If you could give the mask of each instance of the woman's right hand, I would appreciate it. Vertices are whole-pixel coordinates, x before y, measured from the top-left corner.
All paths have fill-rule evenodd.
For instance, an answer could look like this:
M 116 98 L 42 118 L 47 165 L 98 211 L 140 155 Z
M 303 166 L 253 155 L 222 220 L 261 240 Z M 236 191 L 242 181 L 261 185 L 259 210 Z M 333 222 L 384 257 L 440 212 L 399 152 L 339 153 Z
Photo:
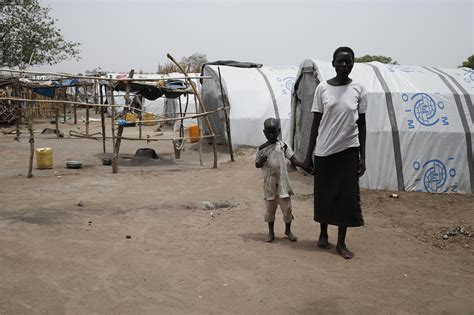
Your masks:
M 314 175 L 314 169 L 312 164 L 313 164 L 311 160 L 310 159 L 306 159 L 302 164 L 301 167 L 303 170 L 312 175 Z

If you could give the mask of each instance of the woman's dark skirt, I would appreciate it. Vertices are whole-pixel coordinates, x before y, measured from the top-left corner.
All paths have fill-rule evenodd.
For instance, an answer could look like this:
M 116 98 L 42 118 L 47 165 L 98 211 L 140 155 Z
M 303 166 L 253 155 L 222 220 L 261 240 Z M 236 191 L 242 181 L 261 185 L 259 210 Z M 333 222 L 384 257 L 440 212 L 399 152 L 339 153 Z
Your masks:
M 314 196 L 314 220 L 321 223 L 339 226 L 355 227 L 364 225 L 360 204 L 360 195 L 358 171 L 359 153 L 359 148 L 350 148 L 329 156 L 321 157 L 315 156 Z

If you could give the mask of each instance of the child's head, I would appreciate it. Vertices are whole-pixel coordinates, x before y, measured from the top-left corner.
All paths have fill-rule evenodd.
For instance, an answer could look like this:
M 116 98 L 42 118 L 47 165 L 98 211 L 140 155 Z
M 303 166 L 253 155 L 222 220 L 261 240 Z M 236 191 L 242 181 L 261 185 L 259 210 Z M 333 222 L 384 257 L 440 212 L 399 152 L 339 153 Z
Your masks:
M 264 129 L 263 131 L 267 139 L 270 143 L 275 143 L 277 140 L 281 130 L 280 128 L 280 124 L 278 120 L 274 118 L 269 118 L 264 121 Z

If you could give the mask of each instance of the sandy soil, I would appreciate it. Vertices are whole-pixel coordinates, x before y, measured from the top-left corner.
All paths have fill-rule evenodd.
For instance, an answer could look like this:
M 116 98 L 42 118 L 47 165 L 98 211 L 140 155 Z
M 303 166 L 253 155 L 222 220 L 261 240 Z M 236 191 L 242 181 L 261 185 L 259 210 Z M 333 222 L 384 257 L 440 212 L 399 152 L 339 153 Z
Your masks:
M 334 248 L 326 251 L 315 247 L 318 226 L 312 219 L 312 177 L 299 172 L 290 173 L 295 193 L 293 203 L 295 219 L 293 226 L 299 242 L 293 243 L 283 237 L 284 224 L 279 212 L 276 225 L 277 240 L 271 244 L 263 242 L 266 233 L 260 171 L 254 168 L 254 149 L 238 150 L 235 162 L 230 162 L 224 148 L 220 148 L 218 169 L 212 169 L 212 154 L 208 143 L 203 144 L 204 166 L 200 166 L 196 144 L 187 144 L 180 160 L 175 161 L 171 142 L 123 142 L 121 163 L 118 174 L 112 174 L 111 166 L 102 165 L 102 145 L 100 141 L 70 138 L 67 130 L 84 131 L 83 123 L 78 127 L 69 122 L 60 126 L 66 137 L 61 140 L 50 134 L 36 134 L 36 146 L 53 148 L 54 168 L 49 170 L 34 170 L 34 178 L 26 178 L 28 164 L 29 146 L 25 133 L 20 143 L 13 141 L 13 135 L 0 135 L 0 314 L 37 313 L 62 314 L 122 313 L 159 313 L 163 314 L 204 313 L 224 314 L 233 313 L 253 314 L 324 313 L 439 313 L 474 314 L 474 253 L 472 237 L 458 236 L 442 240 L 445 229 L 463 225 L 474 233 L 474 196 L 457 194 L 399 193 L 399 199 L 387 197 L 393 192 L 362 190 L 362 198 L 366 227 L 348 230 L 348 247 L 355 252 L 354 260 L 347 261 L 336 255 Z M 141 147 L 152 147 L 163 160 L 144 163 L 129 158 Z M 85 167 L 78 170 L 67 169 L 64 162 L 69 159 L 80 160 Z M 125 136 L 136 136 L 139 128 L 125 128 Z M 37 131 L 53 126 L 45 122 L 34 126 Z M 330 242 L 336 239 L 336 229 L 330 228 Z M 153 127 L 145 127 L 144 134 L 154 135 Z M 205 202 L 212 202 L 217 209 L 206 209 Z M 92 123 L 91 130 L 99 131 L 98 123 Z

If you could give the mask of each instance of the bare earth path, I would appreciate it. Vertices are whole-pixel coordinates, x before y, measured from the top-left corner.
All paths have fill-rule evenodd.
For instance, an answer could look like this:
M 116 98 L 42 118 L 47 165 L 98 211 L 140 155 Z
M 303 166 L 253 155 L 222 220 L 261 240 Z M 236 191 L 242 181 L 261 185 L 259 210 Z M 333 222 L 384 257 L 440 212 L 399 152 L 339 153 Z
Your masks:
M 420 193 L 400 193 L 398 200 L 387 196 L 392 192 L 363 190 L 362 197 L 366 226 L 348 231 L 348 246 L 356 255 L 350 262 L 336 255 L 334 248 L 325 252 L 314 245 L 319 230 L 312 218 L 312 178 L 298 172 L 290 173 L 296 195 L 293 204 L 295 217 L 294 230 L 299 242 L 292 243 L 283 237 L 284 225 L 279 212 L 276 224 L 277 240 L 272 244 L 263 242 L 266 230 L 261 187 L 261 174 L 254 166 L 254 149 L 239 150 L 235 162 L 230 164 L 228 154 L 220 153 L 219 169 L 213 169 L 209 146 L 205 144 L 204 167 L 198 165 L 197 144 L 187 145 L 180 161 L 173 163 L 173 150 L 169 142 L 153 143 L 123 142 L 121 153 L 133 155 L 139 147 L 153 147 L 165 162 L 142 165 L 123 159 L 119 174 L 112 174 L 111 167 L 101 164 L 102 145 L 100 141 L 68 139 L 67 128 L 78 130 L 72 123 L 60 126 L 67 139 L 55 139 L 53 135 L 36 135 L 36 147 L 53 147 L 54 168 L 50 170 L 34 170 L 34 178 L 26 179 L 29 145 L 25 135 L 20 143 L 12 141 L 13 135 L 0 135 L 0 314 L 37 313 L 62 314 L 117 313 L 121 314 L 142 313 L 181 314 L 186 313 L 301 314 L 433 313 L 474 314 L 474 253 L 472 237 L 458 236 L 443 241 L 442 236 L 446 229 L 462 225 L 474 231 L 474 195 L 436 195 Z M 66 159 L 82 160 L 84 168 L 73 171 L 64 167 Z M 212 202 L 219 209 L 205 209 L 204 201 Z M 136 135 L 136 128 L 126 128 L 125 135 Z M 334 228 L 330 230 L 330 241 L 334 242 L 337 233 Z M 154 134 L 152 127 L 146 127 L 144 134 Z M 51 124 L 36 125 L 39 131 Z

